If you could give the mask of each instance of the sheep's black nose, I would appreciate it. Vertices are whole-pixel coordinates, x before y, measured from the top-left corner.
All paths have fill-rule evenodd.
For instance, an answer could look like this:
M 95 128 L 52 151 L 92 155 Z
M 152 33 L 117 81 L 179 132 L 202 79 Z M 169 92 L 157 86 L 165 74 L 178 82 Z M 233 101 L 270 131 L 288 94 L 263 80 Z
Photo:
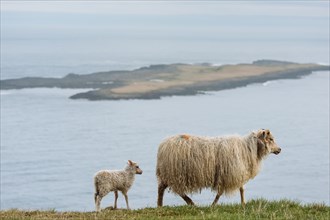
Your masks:
M 278 148 L 277 150 L 273 152 L 273 153 L 277 155 L 278 154 L 281 152 L 281 148 Z

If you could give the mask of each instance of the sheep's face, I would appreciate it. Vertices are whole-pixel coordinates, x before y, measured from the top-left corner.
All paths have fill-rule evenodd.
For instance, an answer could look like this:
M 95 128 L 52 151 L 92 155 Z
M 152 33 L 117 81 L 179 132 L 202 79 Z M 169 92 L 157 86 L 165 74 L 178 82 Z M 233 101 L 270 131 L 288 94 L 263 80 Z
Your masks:
M 258 142 L 258 154 L 259 156 L 263 156 L 268 154 L 271 153 L 278 154 L 281 152 L 281 148 L 276 144 L 273 136 L 269 130 L 267 130 L 261 129 L 263 130 L 259 130 L 257 134 Z
M 130 169 L 134 170 L 136 174 L 142 174 L 143 172 L 139 167 L 139 165 L 137 163 L 130 160 L 128 160 L 128 164 L 130 168 Z

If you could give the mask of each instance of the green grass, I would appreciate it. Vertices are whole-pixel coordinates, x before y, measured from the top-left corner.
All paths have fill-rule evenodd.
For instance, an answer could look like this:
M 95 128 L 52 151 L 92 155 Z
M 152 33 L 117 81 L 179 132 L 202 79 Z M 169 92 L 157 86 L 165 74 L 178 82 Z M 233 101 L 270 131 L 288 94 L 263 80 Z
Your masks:
M 312 219 L 330 219 L 330 207 L 323 204 L 314 204 L 302 205 L 297 202 L 287 200 L 273 201 L 269 201 L 262 199 L 248 201 L 244 209 L 240 204 L 223 204 L 212 207 L 206 206 L 208 207 L 177 206 L 171 207 L 167 206 L 160 208 L 147 208 L 135 210 L 112 210 L 108 209 L 104 210 L 99 213 L 93 212 L 58 212 L 54 210 L 44 211 L 26 211 L 15 209 L 0 211 L 0 219 L 40 219 L 44 220 L 53 219 L 95 219 L 99 220 L 108 219 L 180 219 L 184 220 L 191 219 L 249 219 Z

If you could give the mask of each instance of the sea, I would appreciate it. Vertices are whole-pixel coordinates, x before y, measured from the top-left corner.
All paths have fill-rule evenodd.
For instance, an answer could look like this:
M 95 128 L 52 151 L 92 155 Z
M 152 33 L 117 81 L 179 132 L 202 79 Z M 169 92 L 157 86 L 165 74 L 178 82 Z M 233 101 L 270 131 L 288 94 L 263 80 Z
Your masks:
M 155 173 L 157 150 L 160 142 L 171 135 L 182 134 L 217 136 L 234 134 L 245 135 L 262 128 L 270 129 L 282 150 L 279 155 L 270 155 L 264 160 L 261 172 L 245 185 L 246 201 L 261 198 L 272 200 L 289 199 L 303 204 L 318 203 L 330 205 L 329 164 L 329 71 L 318 71 L 298 79 L 285 79 L 253 84 L 244 87 L 219 91 L 210 91 L 194 96 L 178 96 L 166 97 L 156 100 L 134 100 L 104 101 L 70 100 L 70 96 L 89 89 L 40 88 L 15 90 L 1 90 L 1 164 L 0 210 L 15 208 L 29 210 L 90 211 L 95 210 L 93 176 L 100 169 L 123 169 L 129 159 L 138 162 L 144 174 L 136 176 L 135 182 L 128 193 L 130 208 L 156 207 L 157 195 L 157 181 Z M 77 2 L 5 2 L 1 3 L 1 80 L 34 76 L 60 78 L 70 73 L 83 74 L 113 70 L 130 70 L 154 64 L 187 63 L 210 63 L 214 65 L 246 63 L 262 59 L 268 59 L 307 63 L 317 63 L 329 65 L 329 4 L 325 2 L 249 2 L 245 3 L 213 2 L 129 2 L 99 3 Z M 190 196 L 198 205 L 206 206 L 212 203 L 216 194 L 207 189 Z M 185 205 L 184 201 L 167 190 L 164 197 L 164 205 Z M 220 197 L 219 203 L 240 203 L 238 194 Z M 113 206 L 114 197 L 112 193 L 103 199 L 101 207 Z M 119 195 L 118 208 L 126 208 L 124 197 Z
M 176 134 L 186 134 L 212 136 L 235 134 L 245 135 L 260 128 L 270 129 L 282 151 L 279 155 L 269 155 L 259 175 L 245 185 L 247 200 L 262 198 L 273 200 L 288 199 L 303 203 L 329 203 L 329 71 L 319 71 L 299 79 L 270 81 L 260 84 L 252 84 L 245 87 L 220 91 L 208 92 L 202 95 L 165 97 L 158 100 L 93 101 L 81 100 L 70 100 L 68 96 L 87 90 L 77 89 L 44 88 L 1 91 L 1 209 L 19 208 L 24 209 L 54 209 L 60 211 L 94 211 L 94 198 L 93 175 L 100 169 L 123 169 L 129 159 L 138 162 L 143 172 L 141 176 L 137 174 L 135 182 L 128 194 L 131 208 L 155 207 L 157 198 L 157 182 L 155 174 L 156 158 L 158 145 L 164 138 Z M 215 194 L 206 189 L 199 194 L 192 195 L 192 199 L 199 205 L 210 205 Z M 164 205 L 183 205 L 184 201 L 170 192 L 165 194 Z M 230 197 L 222 197 L 219 203 L 239 203 L 239 193 Z M 112 205 L 114 197 L 111 192 L 102 202 L 103 208 Z M 125 207 L 124 197 L 119 196 L 119 207 Z

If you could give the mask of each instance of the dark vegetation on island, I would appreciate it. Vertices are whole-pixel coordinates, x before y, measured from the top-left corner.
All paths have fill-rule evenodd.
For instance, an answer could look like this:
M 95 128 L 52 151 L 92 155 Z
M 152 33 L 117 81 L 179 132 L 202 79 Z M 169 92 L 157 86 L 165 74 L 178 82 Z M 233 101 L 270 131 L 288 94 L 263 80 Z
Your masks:
M 99 72 L 90 74 L 82 75 L 71 73 L 62 78 L 27 77 L 16 79 L 11 79 L 1 80 L 1 90 L 32 88 L 57 88 L 92 89 L 89 91 L 76 94 L 69 98 L 74 99 L 103 100 L 138 99 L 158 99 L 165 96 L 184 95 L 193 95 L 202 93 L 206 91 L 215 91 L 245 86 L 252 83 L 260 83 L 277 79 L 292 79 L 307 75 L 314 71 L 329 70 L 329 66 L 310 63 L 304 64 L 281 61 L 267 60 L 259 60 L 249 64 L 243 64 L 214 66 L 208 63 L 196 64 L 180 64 L 152 65 L 147 67 L 143 67 L 135 70 Z

